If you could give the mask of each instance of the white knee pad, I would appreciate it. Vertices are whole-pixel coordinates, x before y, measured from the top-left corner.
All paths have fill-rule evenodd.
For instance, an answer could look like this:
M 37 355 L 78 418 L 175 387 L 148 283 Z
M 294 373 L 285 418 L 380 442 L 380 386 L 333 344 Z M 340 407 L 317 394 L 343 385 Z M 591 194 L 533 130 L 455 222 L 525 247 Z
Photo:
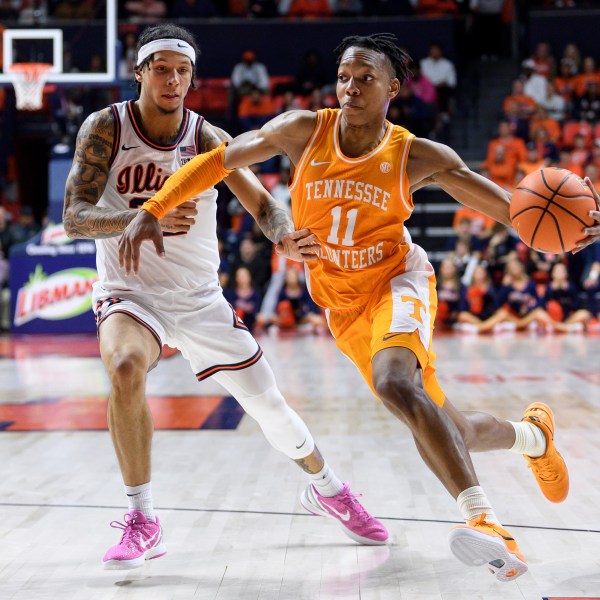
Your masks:
M 273 374 L 267 362 L 263 357 L 256 365 L 239 371 L 225 372 L 218 373 L 213 377 L 233 395 L 247 413 L 257 421 L 267 439 L 271 445 L 291 458 L 295 460 L 306 457 L 314 451 L 314 440 L 306 425 L 296 412 L 286 403 L 285 399 L 277 387 Z

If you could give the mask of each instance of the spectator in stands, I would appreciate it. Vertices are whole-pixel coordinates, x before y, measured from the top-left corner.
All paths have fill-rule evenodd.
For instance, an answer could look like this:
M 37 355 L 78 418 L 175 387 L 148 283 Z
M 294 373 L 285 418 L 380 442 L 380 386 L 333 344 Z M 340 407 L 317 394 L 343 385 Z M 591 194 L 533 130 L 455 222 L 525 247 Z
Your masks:
M 487 240 L 491 234 L 492 228 L 496 222 L 488 216 L 466 206 L 462 206 L 455 211 L 453 222 L 453 229 L 457 236 L 461 237 L 461 228 L 458 224 L 465 219 L 469 222 L 469 230 L 471 234 L 481 240 Z
M 548 161 L 544 160 L 539 148 L 535 142 L 528 142 L 526 146 L 526 155 L 525 160 L 517 163 L 516 182 L 518 183 L 522 178 L 539 169 L 547 165 Z
M 590 163 L 594 164 L 600 171 L 600 138 L 596 138 L 593 143 L 589 160 L 588 159 L 588 164 Z M 598 189 L 596 185 L 596 189 Z
M 251 93 L 253 90 L 257 89 L 264 93 L 269 92 L 269 75 L 265 65 L 257 61 L 255 52 L 251 50 L 246 50 L 242 55 L 242 60 L 235 65 L 231 74 L 231 86 L 237 97 L 240 97 Z
M 518 240 L 511 234 L 506 226 L 500 223 L 494 223 L 492 227 L 492 232 L 485 253 L 485 259 L 488 264 L 488 269 L 493 282 L 495 286 L 499 286 L 504 276 L 505 265 L 509 260 L 516 259 L 517 255 L 516 250 Z
M 245 238 L 241 240 L 239 248 L 239 256 L 231 266 L 231 270 L 235 273 L 241 266 L 245 267 L 250 271 L 254 285 L 261 295 L 263 294 L 269 281 L 271 274 L 271 267 L 269 261 L 265 259 L 257 250 L 256 244 L 250 238 Z
M 573 142 L 573 147 L 571 150 L 571 158 L 572 162 L 579 166 L 581 169 L 590 161 L 591 155 L 590 149 L 587 144 L 585 137 L 581 134 L 575 134 Z
M 536 46 L 535 50 L 531 57 L 534 63 L 534 71 L 539 75 L 541 75 L 548 80 L 554 77 L 556 72 L 555 62 L 551 52 L 550 45 L 546 42 L 539 42 Z
M 332 16 L 332 11 L 329 0 L 280 0 L 278 9 L 280 14 L 291 17 L 298 18 L 326 18 Z
M 586 90 L 583 95 L 577 98 L 573 113 L 574 118 L 592 123 L 596 123 L 600 122 L 600 83 L 590 79 L 587 83 Z
M 600 319 L 600 307 L 599 303 L 600 295 L 600 244 L 594 244 L 587 247 L 581 252 L 584 261 L 583 268 L 582 286 L 586 294 L 588 307 L 595 321 L 594 325 L 598 326 L 598 319 Z
M 525 121 L 529 120 L 534 112 L 536 107 L 536 102 L 532 97 L 525 94 L 524 89 L 524 82 L 520 79 L 515 79 L 512 84 L 512 93 L 504 99 L 503 106 L 503 113 L 508 116 Z
M 296 329 L 309 332 L 320 333 L 326 331 L 326 322 L 319 308 L 311 298 L 305 284 L 301 279 L 299 269 L 296 267 L 286 268 L 284 284 L 279 296 L 276 311 L 276 321 L 279 329 Z
M 565 47 L 563 51 L 562 59 L 567 59 L 571 66 L 571 74 L 574 75 L 578 74 L 581 68 L 581 55 L 580 51 L 578 47 L 575 43 L 568 43 Z
M 591 56 L 587 56 L 583 59 L 582 66 L 582 70 L 580 74 L 576 75 L 575 80 L 575 88 L 576 96 L 580 97 L 585 94 L 589 87 L 590 83 L 600 84 L 600 74 L 597 69 L 595 59 Z
M 302 60 L 296 76 L 296 92 L 301 95 L 306 96 L 310 95 L 315 89 L 321 89 L 328 83 L 326 70 L 320 53 L 315 48 L 307 50 Z
M 558 76 L 554 78 L 553 82 L 557 93 L 562 97 L 563 97 L 567 105 L 567 109 L 569 113 L 571 112 L 576 93 L 576 82 L 574 70 L 574 65 L 571 59 L 567 58 L 563 58 L 560 63 Z
M 503 330 L 497 326 L 506 321 L 511 320 L 505 312 L 498 312 L 498 297 L 486 268 L 482 265 L 478 265 L 474 270 L 472 280 L 465 293 L 465 302 L 458 314 L 455 330 L 477 333 L 484 333 L 493 329 Z
M 363 14 L 363 7 L 362 0 L 331 0 L 333 12 L 335 16 L 344 17 L 356 17 Z
M 564 97 L 557 92 L 555 82 L 549 82 L 547 86 L 547 95 L 546 100 L 541 104 L 547 112 L 548 117 L 558 122 L 562 122 L 566 118 L 568 106 Z
M 127 0 L 124 2 L 119 2 L 119 19 L 130 20 L 138 22 L 148 22 L 155 23 L 157 19 L 161 19 L 166 17 L 168 12 L 167 2 L 164 0 Z
M 544 128 L 547 130 L 550 141 L 557 144 L 560 138 L 561 132 L 560 124 L 556 120 L 549 118 L 546 110 L 543 104 L 538 104 L 530 122 L 529 129 L 529 139 L 535 139 L 535 131 L 540 128 Z
M 11 233 L 9 227 L 9 215 L 4 207 L 0 206 L 0 247 L 2 250 L 5 257 L 8 258 L 10 249 L 12 245 L 13 241 Z
M 466 286 L 470 283 L 475 268 L 479 263 L 481 256 L 481 252 L 473 250 L 469 242 L 465 240 L 459 239 L 452 250 L 449 254 L 448 257 L 452 259 L 456 267 L 462 284 Z
M 420 61 L 420 65 L 422 73 L 435 86 L 437 93 L 437 101 L 441 119 L 443 123 L 449 122 L 451 113 L 453 112 L 453 99 L 455 90 L 457 83 L 456 70 L 454 64 L 448 59 L 443 56 L 442 48 L 438 43 L 430 44 L 428 56 Z
M 475 252 L 480 252 L 483 248 L 483 243 L 481 238 L 472 233 L 472 220 L 467 216 L 461 216 L 453 227 L 454 235 L 450 236 L 447 241 L 446 250 L 451 251 L 455 248 L 458 241 L 463 241 Z
M 243 321 L 250 331 L 253 331 L 257 315 L 261 301 L 261 294 L 254 288 L 251 273 L 247 267 L 239 266 L 234 273 L 234 282 L 232 286 L 224 289 L 224 295 L 227 300 L 233 307 L 238 315 Z
M 290 178 L 290 169 L 285 167 L 280 169 L 278 176 L 278 181 L 270 190 L 271 195 L 291 212 L 291 197 L 288 186 Z
M 274 98 L 274 103 L 277 114 L 281 114 L 290 110 L 295 110 L 303 108 L 303 103 L 301 99 L 295 95 L 292 90 L 287 90 L 280 96 Z
M 131 29 L 126 31 L 122 37 L 122 48 L 119 66 L 119 78 L 133 89 L 131 82 L 131 75 L 134 71 L 137 57 L 136 49 L 138 34 L 137 30 Z
M 413 93 L 412 88 L 408 86 L 401 86 L 400 90 L 393 103 L 389 105 L 388 116 L 389 122 L 403 126 L 419 137 L 428 137 L 434 125 L 435 117 L 430 104 L 429 106 Z
M 564 263 L 560 262 L 553 266 L 551 273 L 551 279 L 546 289 L 543 302 L 546 311 L 554 322 L 548 324 L 552 329 L 562 333 L 583 331 L 585 326 L 591 319 L 591 313 L 587 310 L 582 308 L 577 288 L 569 279 L 567 268 Z
M 411 66 L 412 75 L 408 82 L 405 83 L 405 86 L 410 88 L 415 96 L 421 99 L 425 103 L 430 106 L 432 111 L 434 111 L 437 105 L 437 92 L 435 87 L 432 83 L 422 72 L 420 63 L 414 61 Z
M 573 162 L 572 157 L 571 149 L 566 147 L 562 147 L 559 152 L 559 161 L 555 163 L 551 163 L 555 166 L 566 169 L 571 171 L 580 177 L 583 177 L 583 169 L 581 165 Z
M 499 146 L 504 146 L 507 156 L 516 164 L 524 160 L 526 156 L 526 151 L 525 142 L 521 138 L 514 136 L 510 122 L 505 119 L 498 124 L 498 136 L 488 143 L 488 149 L 486 159 L 487 162 L 491 162 L 495 155 L 495 148 Z
M 507 191 L 512 191 L 515 183 L 515 179 L 517 163 L 512 155 L 507 150 L 505 146 L 497 144 L 494 148 L 492 157 L 484 162 L 482 166 L 482 174 Z
M 80 0 L 60 0 L 55 6 L 51 14 L 51 16 L 57 19 L 63 19 L 67 20 L 74 19 L 92 19 L 94 16 L 92 8 L 88 2 L 83 2 Z
M 249 0 L 247 8 L 247 16 L 253 18 L 273 18 L 278 16 L 278 0 Z
M 19 217 L 15 223 L 11 223 L 8 228 L 10 237 L 9 248 L 15 245 L 28 241 L 40 231 L 40 226 L 35 220 L 32 208 L 28 206 L 21 206 Z
M 547 96 L 547 80 L 544 76 L 540 75 L 535 72 L 535 62 L 531 59 L 527 59 L 522 62 L 522 73 L 521 77 L 524 83 L 524 94 L 533 98 L 537 104 L 543 103 Z
M 436 274 L 436 285 L 438 300 L 438 306 L 435 321 L 435 327 L 450 328 L 456 323 L 459 313 L 465 304 L 466 288 L 460 281 L 460 276 L 456 265 L 454 261 L 451 257 L 446 257 L 441 262 Z
M 257 88 L 253 88 L 249 94 L 242 97 L 238 106 L 238 119 L 241 126 L 245 131 L 258 129 L 274 116 L 275 110 L 270 95 Z
M 559 153 L 557 144 L 550 139 L 547 129 L 544 127 L 537 127 L 533 133 L 532 141 L 537 144 L 539 153 L 542 155 L 545 160 L 551 163 L 559 160 Z
M 591 162 L 588 162 L 584 167 L 584 176 L 590 179 L 593 185 L 596 189 L 600 189 L 600 170 L 598 166 Z

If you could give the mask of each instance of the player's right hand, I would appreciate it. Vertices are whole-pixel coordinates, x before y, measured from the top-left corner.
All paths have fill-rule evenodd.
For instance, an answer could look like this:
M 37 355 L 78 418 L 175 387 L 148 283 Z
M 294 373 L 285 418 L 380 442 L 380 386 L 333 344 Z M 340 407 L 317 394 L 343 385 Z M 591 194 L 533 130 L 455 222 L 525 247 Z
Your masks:
M 164 257 L 165 255 L 162 232 L 160 222 L 151 214 L 142 208 L 130 222 L 123 232 L 119 241 L 119 267 L 125 269 L 127 275 L 131 274 L 132 269 L 135 274 L 139 272 L 140 249 L 141 243 L 147 239 L 152 241 L 159 256 Z
M 187 200 L 187 201 L 168 212 L 159 222 L 163 232 L 172 233 L 187 233 L 195 222 L 194 217 L 198 214 L 196 202 L 192 200 Z

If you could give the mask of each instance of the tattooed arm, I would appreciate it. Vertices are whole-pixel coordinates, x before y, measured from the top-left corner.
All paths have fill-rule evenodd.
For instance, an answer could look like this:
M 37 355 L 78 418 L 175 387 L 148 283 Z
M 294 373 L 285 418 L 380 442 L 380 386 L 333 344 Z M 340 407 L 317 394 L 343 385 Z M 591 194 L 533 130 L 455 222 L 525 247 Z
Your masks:
M 286 208 L 275 200 L 262 185 L 248 167 L 238 169 L 230 174 L 224 182 L 244 207 L 255 219 L 265 236 L 275 244 L 279 243 L 283 235 L 294 232 L 294 226 L 290 215 Z M 217 147 L 224 141 L 231 141 L 231 136 L 223 130 L 205 122 L 202 131 L 201 148 L 202 152 L 207 152 Z
M 112 151 L 115 133 L 114 119 L 111 110 L 108 108 L 90 115 L 82 125 L 78 134 L 73 162 L 66 184 L 63 214 L 63 222 L 66 233 L 71 238 L 91 238 L 95 239 L 119 236 L 134 216 L 136 211 L 120 210 L 98 207 L 97 204 L 105 188 L 109 171 L 109 161 Z

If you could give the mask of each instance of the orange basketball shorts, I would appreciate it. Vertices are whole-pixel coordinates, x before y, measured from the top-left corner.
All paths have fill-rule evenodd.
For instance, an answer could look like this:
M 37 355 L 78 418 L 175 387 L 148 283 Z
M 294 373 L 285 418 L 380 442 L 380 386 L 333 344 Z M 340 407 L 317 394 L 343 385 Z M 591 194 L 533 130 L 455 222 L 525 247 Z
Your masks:
M 422 371 L 424 389 L 432 400 L 440 407 L 444 405 L 445 395 L 438 382 L 435 373 L 435 354 L 432 350 L 432 336 L 437 306 L 436 281 L 434 271 L 423 249 L 415 244 L 406 256 L 406 269 L 376 289 L 367 305 L 353 310 L 338 311 L 332 310 L 327 311 L 328 324 L 339 348 L 355 364 L 374 393 L 371 362 L 374 355 L 385 348 L 404 347 L 409 349 L 415 354 Z

